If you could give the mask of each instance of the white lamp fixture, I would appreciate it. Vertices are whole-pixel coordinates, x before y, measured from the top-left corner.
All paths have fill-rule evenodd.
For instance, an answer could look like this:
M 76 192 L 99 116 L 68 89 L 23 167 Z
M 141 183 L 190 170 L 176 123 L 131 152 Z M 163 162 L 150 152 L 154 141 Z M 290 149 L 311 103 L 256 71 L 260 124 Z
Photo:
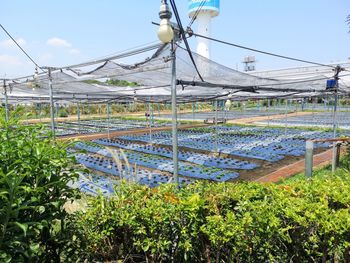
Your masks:
M 32 90 L 35 91 L 35 89 L 38 84 L 37 85 L 38 77 L 38 69 L 36 66 L 34 75 L 33 77 Z
M 170 22 L 170 17 L 171 19 L 172 14 L 170 11 L 169 7 L 165 0 L 162 0 L 160 8 L 159 16 L 161 20 L 157 35 L 158 35 L 159 40 L 164 43 L 169 43 L 173 40 L 174 34 L 174 32 Z
M 33 78 L 35 82 L 36 81 L 38 80 L 38 69 L 36 66 L 34 76 Z

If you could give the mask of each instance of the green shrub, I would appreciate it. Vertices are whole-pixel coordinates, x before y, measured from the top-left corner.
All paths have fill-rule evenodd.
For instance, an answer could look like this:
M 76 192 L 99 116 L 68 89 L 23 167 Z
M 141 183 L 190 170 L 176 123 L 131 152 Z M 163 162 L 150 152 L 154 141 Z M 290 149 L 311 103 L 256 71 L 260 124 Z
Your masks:
M 58 113 L 58 116 L 61 117 L 68 117 L 68 111 L 66 109 L 62 108 L 61 108 Z
M 350 171 L 350 142 L 348 142 L 346 146 L 347 146 L 346 153 L 344 157 L 341 161 L 342 161 L 342 164 L 345 168 L 346 169 L 349 171 Z
M 122 184 L 116 188 L 116 195 L 108 199 L 101 197 L 90 199 L 87 211 L 78 213 L 74 219 L 78 236 L 84 236 L 82 243 L 86 245 L 81 248 L 81 256 L 89 261 L 122 260 L 129 262 L 286 262 L 334 261 L 343 262 L 349 258 L 350 232 L 350 174 L 344 171 L 337 176 L 326 176 L 309 180 L 296 180 L 285 185 L 261 184 L 248 182 L 235 184 L 225 183 L 218 184 L 201 182 L 179 189 L 172 185 L 164 185 L 154 189 L 132 184 Z
M 72 168 L 73 159 L 67 155 L 64 145 L 53 141 L 50 135 L 43 139 L 44 129 L 38 126 L 21 126 L 16 119 L 11 118 L 10 122 L 6 122 L 1 117 L 0 122 L 0 262 L 60 262 L 63 250 L 69 245 L 71 238 L 67 236 L 69 232 L 65 231 L 65 221 L 67 214 L 62 206 L 74 197 L 75 192 L 67 186 L 67 182 L 75 179 L 77 175 Z M 69 253 L 67 249 L 64 253 Z

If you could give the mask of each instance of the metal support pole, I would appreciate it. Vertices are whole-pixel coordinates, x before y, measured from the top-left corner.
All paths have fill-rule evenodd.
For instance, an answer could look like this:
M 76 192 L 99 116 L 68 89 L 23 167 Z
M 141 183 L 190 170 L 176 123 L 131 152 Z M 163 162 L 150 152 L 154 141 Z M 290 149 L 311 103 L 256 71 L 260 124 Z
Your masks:
M 337 125 L 337 120 L 336 122 L 337 114 L 336 116 L 337 111 L 338 95 L 337 91 L 339 86 L 338 87 L 339 74 L 343 69 L 338 65 L 335 69 L 334 80 L 335 78 L 336 84 L 334 91 L 334 100 L 333 119 L 333 138 L 336 138 L 337 136 L 337 131 L 336 133 Z M 332 173 L 334 173 L 336 169 L 337 151 L 337 143 L 335 140 L 333 143 L 333 149 L 332 168 Z
M 101 120 L 102 116 L 101 118 L 102 113 L 101 104 L 98 104 L 98 111 L 100 122 Z
M 218 120 L 218 102 L 219 101 L 215 100 L 215 152 L 218 153 L 218 128 L 217 130 L 218 126 L 217 128 Z
M 80 115 L 80 111 L 79 102 L 77 102 L 77 113 L 78 127 L 78 132 L 80 135 L 81 131 L 81 126 Z
M 41 123 L 42 115 L 42 103 L 39 103 L 39 117 Z
M 148 103 L 148 113 L 149 117 L 148 115 L 149 123 L 149 138 L 151 145 L 152 143 L 152 127 L 151 112 L 151 103 Z
M 313 150 L 314 146 L 313 145 L 313 141 L 306 141 L 306 145 L 305 160 L 305 173 L 306 177 L 311 178 L 312 174 L 313 166 Z
M 110 106 L 108 101 L 107 103 L 107 107 L 106 111 L 107 115 L 107 125 L 108 139 L 110 139 Z
M 55 137 L 55 112 L 54 107 L 53 92 L 51 70 L 51 68 L 48 68 L 49 86 L 50 105 L 51 125 L 51 129 L 54 137 Z
M 313 98 L 312 101 L 312 123 L 316 122 L 315 121 L 315 98 Z M 317 96 L 316 98 L 316 104 L 317 102 Z
M 157 103 L 158 117 L 160 117 L 160 105 L 161 104 Z
M 152 126 L 156 126 L 154 124 L 154 113 L 153 104 L 151 104 L 151 120 Z
M 285 99 L 285 121 L 284 119 L 285 125 L 285 132 L 284 130 L 286 136 L 287 133 L 287 122 L 288 124 L 287 117 L 288 103 L 288 101 L 289 100 Z
M 3 83 L 4 92 L 5 102 L 5 119 L 7 123 L 9 120 L 9 112 L 8 97 L 7 90 L 6 81 L 4 78 Z
M 193 122 L 195 118 L 195 106 L 193 101 L 192 103 L 192 118 Z
M 176 184 L 179 185 L 178 168 L 178 145 L 177 124 L 177 111 L 176 90 L 176 58 L 175 41 L 173 40 L 172 39 L 171 46 L 171 67 L 172 71 L 171 84 L 171 91 L 172 113 L 172 134 L 173 162 L 174 168 L 173 173 L 174 179 Z
M 267 126 L 269 127 L 270 125 L 270 118 L 269 109 L 270 105 L 270 101 L 268 98 L 267 103 L 267 110 L 266 108 L 268 120 Z
M 59 116 L 59 105 L 57 102 L 55 105 L 55 115 L 57 119 Z

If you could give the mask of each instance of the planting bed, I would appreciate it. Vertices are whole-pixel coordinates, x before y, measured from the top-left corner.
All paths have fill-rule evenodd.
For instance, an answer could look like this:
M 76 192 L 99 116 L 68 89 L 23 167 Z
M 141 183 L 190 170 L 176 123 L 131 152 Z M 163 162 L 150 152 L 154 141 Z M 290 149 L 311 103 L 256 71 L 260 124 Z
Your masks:
M 111 176 L 118 177 L 115 179 L 124 179 L 142 184 L 146 184 L 152 187 L 158 186 L 159 184 L 166 183 L 172 181 L 170 177 L 163 174 L 133 167 L 127 167 L 123 164 L 119 171 L 118 164 L 110 158 L 107 158 L 104 156 L 93 155 L 84 153 L 76 153 L 75 156 L 78 163 L 82 164 L 86 167 L 93 170 L 104 173 Z M 180 178 L 180 184 L 184 184 L 192 182 L 191 180 L 186 178 Z
M 250 170 L 258 167 L 258 165 L 250 162 L 229 158 L 222 157 L 218 157 L 211 155 L 203 154 L 192 151 L 186 151 L 180 149 L 178 152 L 178 156 L 179 160 L 197 164 L 210 167 L 214 167 L 226 169 L 231 169 Z M 147 145 L 138 143 L 134 143 L 118 139 L 99 139 L 93 141 L 97 143 L 106 146 L 112 146 L 124 149 L 140 152 L 144 153 L 157 155 L 165 157 L 172 158 L 172 150 L 168 148 L 155 145 Z
M 279 125 L 295 126 L 316 127 L 333 127 L 333 112 L 321 112 L 319 113 L 315 113 L 307 115 L 299 116 L 294 116 L 285 118 L 270 120 L 269 122 L 270 124 Z M 339 128 L 350 129 L 350 112 L 336 112 L 336 122 Z M 266 120 L 262 122 L 256 122 L 262 124 L 266 124 Z
M 57 136 L 65 136 L 69 135 L 82 134 L 101 133 L 109 131 L 111 132 L 127 130 L 134 129 L 145 128 L 149 126 L 149 122 L 136 120 L 127 120 L 114 118 L 110 118 L 109 124 L 107 119 L 93 120 L 82 120 L 79 122 L 55 122 L 55 132 Z M 164 123 L 159 123 L 155 121 L 151 124 L 153 128 L 164 126 L 170 124 Z M 50 124 L 45 124 L 46 129 L 48 130 L 51 128 Z
M 210 152 L 215 152 L 218 148 L 218 152 L 231 155 L 247 158 L 264 160 L 270 162 L 276 162 L 281 160 L 286 156 L 301 156 L 305 154 L 305 140 L 319 138 L 332 138 L 333 134 L 331 132 L 315 131 L 306 131 L 294 129 L 261 128 L 257 127 L 248 127 L 244 128 L 236 126 L 220 126 L 216 129 L 213 127 L 199 129 L 185 130 L 179 131 L 178 135 L 179 141 L 179 146 L 197 150 L 202 150 Z M 157 144 L 166 145 L 172 145 L 171 132 L 160 132 L 152 135 L 152 143 L 156 142 Z M 142 134 L 140 135 L 133 135 L 121 136 L 120 138 L 124 140 L 145 142 L 150 143 L 148 134 Z M 316 143 L 314 148 L 329 147 L 330 143 Z
M 221 126 L 209 126 L 202 128 L 179 130 L 178 135 L 179 153 L 179 167 L 178 172 L 181 183 L 189 183 L 194 180 L 208 180 L 220 182 L 229 181 L 236 179 L 251 180 L 256 179 L 281 167 L 301 159 L 305 154 L 305 141 L 312 139 L 324 139 L 333 137 L 333 133 L 320 130 L 307 130 L 286 128 L 246 127 L 227 125 Z M 172 159 L 172 136 L 170 131 L 154 132 L 151 137 L 149 133 L 135 134 L 131 131 L 128 135 L 107 139 L 98 139 L 91 142 L 77 142 L 75 146 L 76 152 L 72 153 L 76 155 L 77 161 L 93 171 L 98 172 L 148 185 L 153 187 L 171 180 L 174 167 Z M 316 153 L 323 151 L 331 146 L 331 143 L 314 143 Z M 350 136 L 350 132 L 343 132 L 342 135 Z
M 89 174 L 85 173 L 81 173 L 77 182 L 73 185 L 70 185 L 74 188 L 78 188 L 81 191 L 91 195 L 97 195 L 101 193 L 102 194 L 106 196 L 109 196 L 115 193 L 114 192 L 113 186 L 117 184 L 117 181 L 105 176 L 92 173 Z
M 279 114 L 283 114 L 284 112 L 281 108 L 281 110 L 270 109 L 266 110 L 266 108 L 262 108 L 258 109 L 249 109 L 242 111 L 238 110 L 230 111 L 218 111 L 217 115 L 219 119 L 220 118 L 225 118 L 228 120 L 256 117 L 262 116 L 266 116 Z M 215 110 L 210 112 L 198 112 L 192 113 L 178 114 L 178 119 L 183 120 L 198 120 L 203 121 L 208 118 L 216 118 L 216 114 Z M 160 117 L 155 117 L 157 120 L 157 118 L 166 119 L 171 119 L 172 116 L 168 114 L 164 114 L 166 115 L 160 115 Z
M 184 177 L 188 177 L 194 179 L 203 179 L 215 181 L 225 181 L 234 179 L 238 177 L 238 173 L 231 171 L 218 168 L 205 167 L 205 166 L 193 164 L 193 165 L 185 162 L 179 161 L 179 175 Z M 155 155 L 131 151 L 125 151 L 125 155 L 130 163 L 156 170 L 167 172 L 173 172 L 173 163 L 171 159 L 162 157 Z M 102 146 L 100 146 L 97 144 L 88 144 L 79 142 L 81 143 L 76 143 L 75 147 L 79 149 L 94 153 L 107 157 L 112 157 L 113 152 L 114 150 L 108 150 Z M 121 160 L 122 158 L 120 155 L 119 157 Z M 110 162 L 114 162 L 111 159 Z

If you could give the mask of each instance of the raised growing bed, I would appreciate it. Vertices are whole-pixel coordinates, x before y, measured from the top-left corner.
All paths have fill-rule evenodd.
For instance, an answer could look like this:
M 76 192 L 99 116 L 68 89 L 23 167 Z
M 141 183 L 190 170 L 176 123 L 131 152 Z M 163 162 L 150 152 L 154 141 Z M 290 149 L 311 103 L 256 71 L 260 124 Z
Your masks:
M 228 170 L 223 169 L 206 167 L 201 165 L 191 165 L 188 163 L 179 161 L 178 166 L 178 170 L 179 175 L 186 177 L 197 179 L 202 179 L 216 181 L 225 181 L 237 178 L 239 175 L 238 173 Z M 131 151 L 125 151 L 127 158 L 130 163 L 135 164 L 149 168 L 172 173 L 174 168 L 172 160 L 168 158 L 164 158 L 159 156 L 137 152 Z M 75 147 L 78 149 L 85 150 L 92 153 L 96 153 L 100 155 L 108 157 L 112 157 L 111 152 L 101 146 L 97 144 L 90 143 L 90 144 L 80 142 L 75 144 Z
M 218 157 L 210 155 L 198 153 L 193 151 L 179 150 L 178 155 L 179 160 L 193 163 L 209 167 L 213 167 L 225 169 L 230 169 L 251 170 L 260 166 L 251 162 L 245 161 L 229 158 Z M 148 145 L 140 144 L 121 140 L 117 139 L 99 139 L 92 141 L 105 146 L 112 146 L 124 149 L 145 153 L 157 155 L 170 158 L 172 157 L 172 151 L 169 149 L 164 147 L 153 145 Z

